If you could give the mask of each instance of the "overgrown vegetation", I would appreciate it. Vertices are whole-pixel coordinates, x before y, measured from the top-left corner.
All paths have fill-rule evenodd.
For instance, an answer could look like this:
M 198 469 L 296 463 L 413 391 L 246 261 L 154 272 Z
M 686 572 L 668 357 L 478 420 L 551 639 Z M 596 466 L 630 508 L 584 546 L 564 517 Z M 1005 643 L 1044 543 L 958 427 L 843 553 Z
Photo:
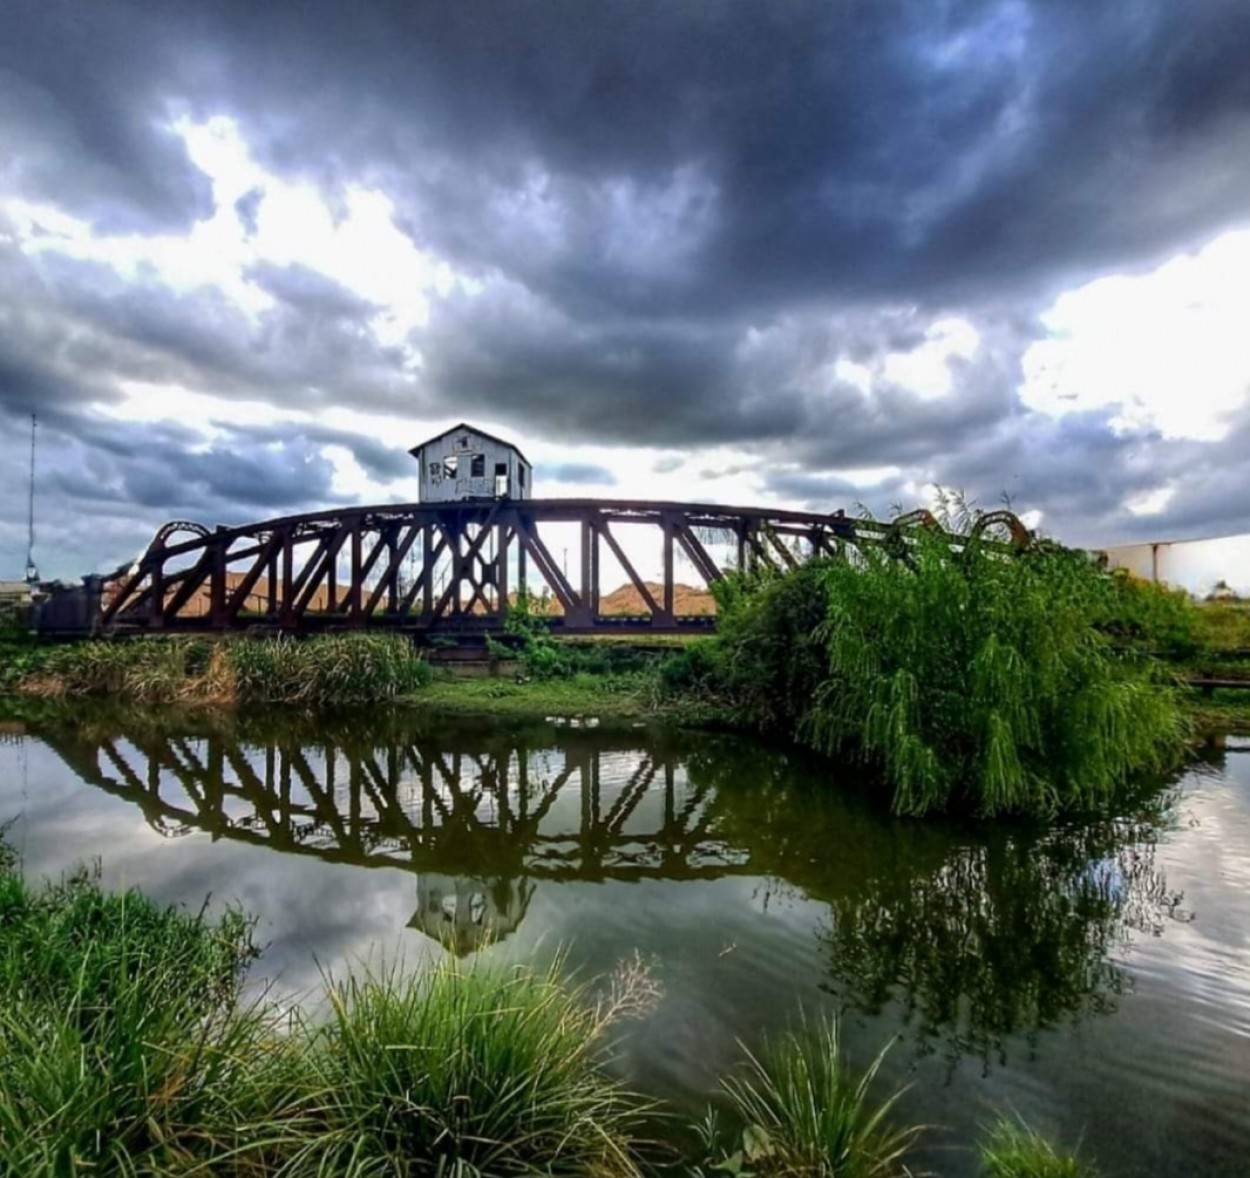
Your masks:
M 894 811 L 911 815 L 961 809 L 991 815 L 1013 812 L 1038 814 L 1104 805 L 1136 773 L 1170 766 L 1182 747 L 1184 727 L 1175 692 L 1156 662 L 1139 651 L 1184 628 L 1170 597 L 1147 594 L 1098 569 L 1083 554 L 1043 544 L 1016 558 L 972 538 L 956 551 L 941 533 L 919 533 L 902 552 L 870 547 L 847 559 L 814 562 L 788 574 L 730 578 L 717 586 L 718 636 L 669 661 L 661 673 L 670 691 L 703 691 L 748 726 L 798 741 L 832 757 L 867 762 L 885 787 Z
M 547 680 L 583 675 L 625 675 L 650 669 L 657 661 L 653 653 L 639 650 L 635 646 L 608 642 L 580 642 L 557 638 L 551 629 L 552 607 L 547 591 L 537 595 L 522 589 L 511 604 L 505 619 L 503 639 L 498 640 L 487 636 L 487 650 L 494 659 L 518 662 L 525 677 Z
M 40 892 L 27 886 L 7 851 L 0 860 L 0 1174 L 14 1178 L 88 1173 L 147 1174 L 174 1172 L 196 1158 L 232 1150 L 241 1129 L 239 1062 L 254 1057 L 273 1028 L 260 1012 L 240 1004 L 240 973 L 253 954 L 250 923 L 233 911 L 219 921 L 160 909 L 136 893 L 105 895 L 90 874 L 81 872 Z
M 60 647 L 39 647 L 29 663 L 11 664 L 7 685 L 28 693 L 49 696 L 115 696 L 142 702 L 285 702 L 317 707 L 360 704 L 392 699 L 414 691 L 430 681 L 431 669 L 409 639 L 394 635 L 354 634 L 320 636 L 299 640 L 283 638 L 240 638 L 222 641 L 183 637 L 88 641 Z

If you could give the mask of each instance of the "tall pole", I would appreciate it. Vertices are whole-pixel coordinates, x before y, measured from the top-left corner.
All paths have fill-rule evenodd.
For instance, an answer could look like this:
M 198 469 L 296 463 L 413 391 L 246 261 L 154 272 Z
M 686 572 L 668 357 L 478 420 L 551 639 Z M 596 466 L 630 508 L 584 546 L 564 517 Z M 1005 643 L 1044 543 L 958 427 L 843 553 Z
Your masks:
M 26 581 L 31 584 L 39 581 L 39 574 L 34 562 L 33 552 L 35 540 L 35 488 L 36 436 L 37 420 L 36 415 L 31 413 L 30 469 L 28 500 L 28 549 L 25 573 Z

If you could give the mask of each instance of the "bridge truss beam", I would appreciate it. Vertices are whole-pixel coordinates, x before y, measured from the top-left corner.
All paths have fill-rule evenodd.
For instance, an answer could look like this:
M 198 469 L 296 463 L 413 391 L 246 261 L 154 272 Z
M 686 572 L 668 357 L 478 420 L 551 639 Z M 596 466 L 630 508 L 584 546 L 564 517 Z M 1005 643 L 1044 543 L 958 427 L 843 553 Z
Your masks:
M 784 571 L 813 556 L 835 556 L 860 545 L 905 542 L 917 529 L 937 526 L 924 512 L 890 523 L 848 516 L 693 504 L 611 500 L 485 500 L 452 503 L 359 507 L 289 517 L 214 531 L 181 522 L 164 526 L 135 565 L 117 575 L 100 611 L 101 630 L 226 630 L 263 626 L 291 632 L 370 627 L 417 633 L 486 633 L 501 630 L 518 589 L 540 582 L 556 606 L 552 627 L 569 634 L 604 631 L 647 633 L 712 628 L 710 615 L 682 614 L 677 599 L 676 561 L 679 552 L 705 587 L 733 568 L 767 567 Z M 604 563 L 615 563 L 642 603 L 639 610 L 626 616 L 602 613 Z M 658 583 L 644 579 L 620 533 L 628 527 L 658 543 L 662 572 Z M 1011 514 L 1000 512 L 983 517 L 977 529 L 1000 537 L 989 541 L 1016 548 L 1028 542 L 1028 533 Z M 558 561 L 548 538 L 554 528 L 573 540 Z M 570 577 L 567 555 L 571 545 L 577 554 Z M 726 553 L 719 563 L 708 547 Z

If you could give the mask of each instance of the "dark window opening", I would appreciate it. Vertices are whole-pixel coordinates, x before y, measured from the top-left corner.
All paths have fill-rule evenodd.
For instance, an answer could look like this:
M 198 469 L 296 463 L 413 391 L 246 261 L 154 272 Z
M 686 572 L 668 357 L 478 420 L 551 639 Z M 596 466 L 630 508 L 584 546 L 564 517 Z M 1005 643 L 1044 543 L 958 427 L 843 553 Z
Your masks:
M 524 489 L 526 483 L 524 466 L 518 466 L 518 484 L 519 488 Z
M 471 478 L 485 478 L 485 456 L 480 454 L 472 455 L 470 475 Z
M 507 475 L 507 464 L 504 462 L 496 462 L 494 468 L 494 473 L 496 477 Z

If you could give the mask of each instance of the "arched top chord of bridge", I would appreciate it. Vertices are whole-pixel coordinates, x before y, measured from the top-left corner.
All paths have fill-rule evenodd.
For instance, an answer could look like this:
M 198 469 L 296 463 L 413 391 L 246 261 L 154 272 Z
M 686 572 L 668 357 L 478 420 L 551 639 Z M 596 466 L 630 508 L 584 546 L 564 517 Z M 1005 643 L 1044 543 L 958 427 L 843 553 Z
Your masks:
M 570 634 L 609 630 L 634 633 L 711 629 L 715 608 L 685 609 L 676 566 L 681 560 L 702 589 L 710 586 L 730 570 L 761 566 L 784 570 L 812 557 L 832 557 L 864 545 L 898 542 L 938 524 L 924 511 L 887 522 L 834 514 L 683 503 L 616 500 L 484 500 L 353 507 L 212 530 L 184 521 L 162 527 L 138 562 L 109 578 L 93 621 L 96 629 L 225 630 L 262 626 L 288 631 L 368 627 L 427 633 L 480 633 L 500 629 L 519 588 L 539 585 L 550 595 L 553 627 Z M 1029 533 L 1009 511 L 982 515 L 971 534 L 1016 549 L 1029 543 Z M 626 586 L 633 605 L 624 613 L 604 610 L 605 587 Z M 650 546 L 660 571 L 658 581 L 643 577 L 637 552 Z M 953 546 L 970 543 L 970 536 L 949 536 Z

